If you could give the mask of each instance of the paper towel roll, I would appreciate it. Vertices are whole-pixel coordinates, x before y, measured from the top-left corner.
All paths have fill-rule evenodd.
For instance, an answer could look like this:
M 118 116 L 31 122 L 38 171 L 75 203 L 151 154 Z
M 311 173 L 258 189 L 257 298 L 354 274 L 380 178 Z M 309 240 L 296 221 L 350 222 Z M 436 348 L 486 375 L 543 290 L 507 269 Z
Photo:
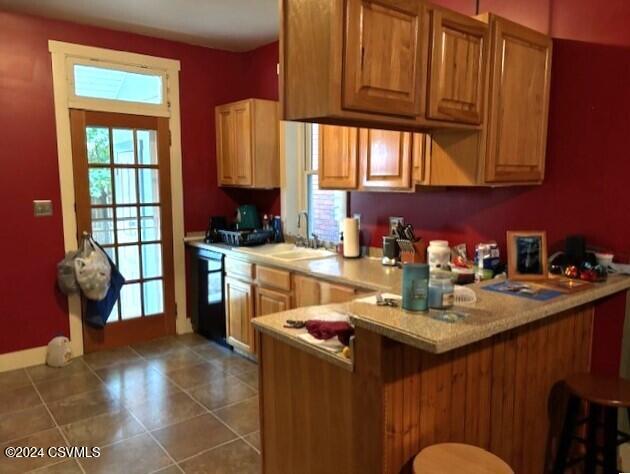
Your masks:
M 355 258 L 360 256 L 359 221 L 355 218 L 345 218 L 343 222 L 344 247 L 343 254 L 345 258 Z

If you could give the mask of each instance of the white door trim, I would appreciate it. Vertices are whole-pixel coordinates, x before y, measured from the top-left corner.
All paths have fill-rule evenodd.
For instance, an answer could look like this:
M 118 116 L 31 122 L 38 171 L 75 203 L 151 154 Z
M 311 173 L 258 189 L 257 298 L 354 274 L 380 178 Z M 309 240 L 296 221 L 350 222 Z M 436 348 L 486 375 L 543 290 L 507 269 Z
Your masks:
M 171 168 L 171 191 L 173 215 L 173 242 L 175 297 L 178 312 L 176 324 L 178 334 L 193 331 L 190 322 L 187 318 L 186 301 L 185 258 L 181 142 L 179 90 L 179 77 L 180 63 L 176 60 L 120 51 L 92 47 L 50 40 L 49 45 L 52 61 L 53 84 L 59 173 L 61 194 L 61 205 L 65 251 L 77 249 L 77 226 L 76 222 L 70 122 L 70 109 L 79 107 L 88 110 L 105 110 L 110 112 L 151 114 L 136 105 L 113 101 L 87 101 L 82 105 L 70 100 L 73 95 L 69 89 L 69 59 L 76 58 L 87 59 L 131 66 L 139 66 L 166 74 L 168 82 L 166 101 L 168 105 L 169 128 L 171 133 L 170 164 Z M 83 355 L 83 342 L 80 297 L 71 295 L 68 299 L 69 313 L 70 338 L 73 356 Z M 164 113 L 155 113 L 157 117 Z

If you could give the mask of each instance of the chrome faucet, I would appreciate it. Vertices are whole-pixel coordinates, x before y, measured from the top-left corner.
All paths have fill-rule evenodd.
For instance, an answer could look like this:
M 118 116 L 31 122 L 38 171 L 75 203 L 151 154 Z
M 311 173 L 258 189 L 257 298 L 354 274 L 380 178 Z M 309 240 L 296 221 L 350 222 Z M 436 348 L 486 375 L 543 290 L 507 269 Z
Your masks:
M 309 247 L 309 230 L 308 211 L 302 211 L 298 213 L 297 220 L 297 228 L 301 230 L 301 218 L 303 214 L 305 221 L 305 231 L 304 236 L 298 235 L 296 239 L 296 246 Z

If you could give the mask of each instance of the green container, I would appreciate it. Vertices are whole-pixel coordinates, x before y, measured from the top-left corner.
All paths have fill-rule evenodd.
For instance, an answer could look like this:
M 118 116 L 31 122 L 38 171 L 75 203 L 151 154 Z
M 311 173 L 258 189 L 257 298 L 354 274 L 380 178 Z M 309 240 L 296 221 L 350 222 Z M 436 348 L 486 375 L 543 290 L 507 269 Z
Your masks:
M 402 297 L 402 309 L 409 311 L 414 311 L 419 312 L 428 310 L 428 296 L 429 274 L 429 265 L 425 264 L 405 264 L 403 268 Z

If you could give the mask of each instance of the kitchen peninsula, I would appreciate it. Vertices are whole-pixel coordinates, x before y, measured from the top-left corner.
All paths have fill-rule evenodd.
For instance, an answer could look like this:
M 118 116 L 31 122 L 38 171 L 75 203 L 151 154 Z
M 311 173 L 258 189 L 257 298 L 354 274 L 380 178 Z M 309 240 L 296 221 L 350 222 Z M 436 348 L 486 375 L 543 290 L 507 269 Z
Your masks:
M 452 325 L 430 317 L 356 301 L 339 305 L 302 309 L 256 318 L 253 323 L 259 332 L 258 351 L 260 368 L 261 426 L 263 449 L 263 472 L 354 473 L 387 473 L 410 472 L 412 459 L 422 448 L 440 442 L 461 442 L 482 447 L 501 457 L 518 473 L 541 473 L 552 458 L 553 438 L 557 435 L 564 411 L 564 394 L 560 381 L 570 374 L 589 370 L 595 305 L 599 299 L 630 288 L 630 278 L 618 276 L 585 291 L 559 297 L 549 302 L 538 302 L 482 290 L 475 284 L 478 301 L 473 308 L 463 308 L 470 316 Z M 317 317 L 330 309 L 348 313 L 356 329 L 351 362 L 309 346 L 296 336 L 298 331 L 282 328 L 286 319 L 305 319 Z

